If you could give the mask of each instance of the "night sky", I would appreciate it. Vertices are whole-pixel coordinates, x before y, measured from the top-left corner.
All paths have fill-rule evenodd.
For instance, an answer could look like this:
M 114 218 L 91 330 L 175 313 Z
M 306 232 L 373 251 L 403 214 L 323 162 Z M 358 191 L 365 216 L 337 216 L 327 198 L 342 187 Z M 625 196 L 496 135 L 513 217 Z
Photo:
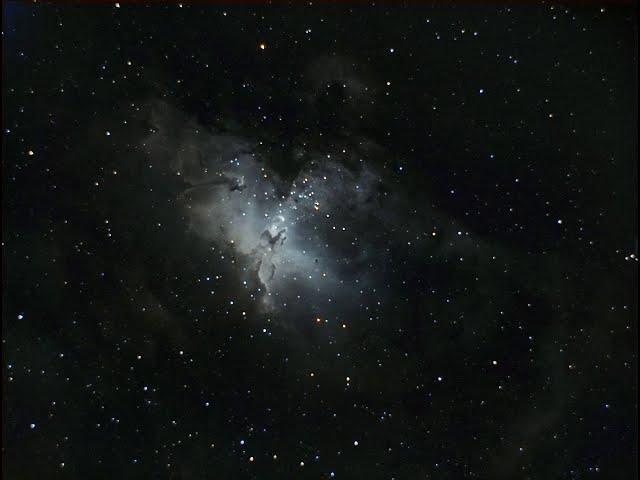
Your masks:
M 635 6 L 438 5 L 241 5 L 51 5 L 3 2 L 2 265 L 3 479 L 155 479 L 631 479 L 637 476 L 637 22 Z

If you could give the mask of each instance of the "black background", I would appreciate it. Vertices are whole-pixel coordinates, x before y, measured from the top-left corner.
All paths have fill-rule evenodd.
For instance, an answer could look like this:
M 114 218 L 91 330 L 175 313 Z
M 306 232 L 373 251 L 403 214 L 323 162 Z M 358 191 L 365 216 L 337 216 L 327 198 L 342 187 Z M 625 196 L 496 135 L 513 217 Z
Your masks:
M 5 478 L 314 478 L 479 479 L 632 478 L 637 470 L 637 256 L 637 151 L 637 24 L 635 7 L 493 6 L 276 6 L 57 6 L 3 2 L 3 470 Z M 368 167 L 379 173 L 379 211 L 385 225 L 360 217 L 349 234 L 332 239 L 335 258 L 349 258 L 353 234 L 385 252 L 353 267 L 374 286 L 365 297 L 335 301 L 330 314 L 310 308 L 306 319 L 299 307 L 264 313 L 252 291 L 241 288 L 241 261 L 210 254 L 213 242 L 188 230 L 188 217 L 175 199 L 186 183 L 166 168 L 150 168 L 144 143 L 156 130 L 148 110 L 160 101 L 209 131 L 229 133 L 247 140 L 265 167 L 288 183 L 308 165 L 295 157 L 302 143 L 357 172 L 359 163 L 341 152 L 345 144 L 357 150 L 364 140 Z M 318 328 L 314 319 L 326 313 L 337 325 Z M 203 277 L 221 275 L 213 296 Z M 443 238 L 430 238 L 434 211 Z M 401 199 L 399 209 L 384 202 L 389 194 Z M 466 243 L 456 243 L 458 226 L 464 225 Z

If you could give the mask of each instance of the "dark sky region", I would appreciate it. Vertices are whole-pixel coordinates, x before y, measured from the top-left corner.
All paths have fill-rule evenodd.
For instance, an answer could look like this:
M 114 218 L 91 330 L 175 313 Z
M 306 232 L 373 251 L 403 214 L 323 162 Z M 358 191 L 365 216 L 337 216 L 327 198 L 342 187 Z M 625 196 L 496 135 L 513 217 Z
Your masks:
M 451 4 L 255 5 L 87 5 L 3 2 L 2 265 L 2 470 L 5 479 L 604 479 L 637 479 L 637 7 L 620 5 Z

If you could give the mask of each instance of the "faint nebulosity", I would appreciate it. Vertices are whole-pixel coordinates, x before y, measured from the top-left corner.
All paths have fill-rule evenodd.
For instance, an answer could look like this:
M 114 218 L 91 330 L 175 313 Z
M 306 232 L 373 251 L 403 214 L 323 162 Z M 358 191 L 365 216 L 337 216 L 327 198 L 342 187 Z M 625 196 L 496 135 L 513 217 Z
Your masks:
M 3 477 L 9 478 L 486 479 L 625 479 L 637 476 L 637 19 L 633 6 L 354 4 L 350 5 L 59 5 L 11 2 L 3 4 Z

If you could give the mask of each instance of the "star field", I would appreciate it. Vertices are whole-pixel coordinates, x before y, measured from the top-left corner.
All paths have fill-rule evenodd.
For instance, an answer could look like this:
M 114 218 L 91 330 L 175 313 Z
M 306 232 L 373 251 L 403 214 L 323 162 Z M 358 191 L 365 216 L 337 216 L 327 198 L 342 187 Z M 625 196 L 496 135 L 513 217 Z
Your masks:
M 9 2 L 3 3 L 3 336 L 3 478 L 338 479 L 625 479 L 637 476 L 637 18 L 633 6 L 417 4 L 283 5 L 128 4 L 74 5 Z

